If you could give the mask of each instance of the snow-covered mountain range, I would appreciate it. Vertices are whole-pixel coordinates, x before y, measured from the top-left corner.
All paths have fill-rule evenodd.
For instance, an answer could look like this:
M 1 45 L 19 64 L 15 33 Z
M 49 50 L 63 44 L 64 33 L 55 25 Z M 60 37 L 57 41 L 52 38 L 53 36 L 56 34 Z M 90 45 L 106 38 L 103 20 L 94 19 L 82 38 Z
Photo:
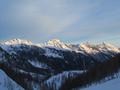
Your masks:
M 74 77 L 74 75 L 82 74 L 80 72 L 86 71 L 91 67 L 92 67 L 96 64 L 106 61 L 119 54 L 120 54 L 120 49 L 110 44 L 106 43 L 104 43 L 96 45 L 88 43 L 76 44 L 70 44 L 64 43 L 61 41 L 57 39 L 55 39 L 51 40 L 46 43 L 42 44 L 35 44 L 28 40 L 14 39 L 12 40 L 11 40 L 3 42 L 0 43 L 0 70 L 2 70 L 2 77 L 6 73 L 6 76 L 13 80 L 14 81 L 13 86 L 18 87 L 15 85 L 18 85 L 20 89 L 18 90 L 22 90 L 23 88 L 29 90 L 38 90 L 42 89 L 43 90 L 43 88 L 47 90 L 51 90 L 49 86 L 53 83 L 56 83 L 54 87 L 57 87 L 57 90 L 59 90 L 58 85 L 59 84 L 63 82 L 64 82 L 64 80 L 60 80 L 62 76 L 66 76 L 63 78 L 67 78 L 69 75 L 73 75 L 70 77 Z M 1 81 L 0 87 L 6 88 L 6 86 L 3 87 L 3 83 Z M 53 81 L 55 76 L 55 78 L 59 79 L 58 82 Z M 14 88 L 11 90 L 16 90 L 16 88 Z M 4 81 L 3 79 L 3 82 L 7 82 L 9 81 Z M 6 90 L 10 90 L 10 89 L 6 89 Z M 56 90 L 56 88 L 53 89 Z M 47 89 L 45 88 L 48 87 Z M 4 72 L 5 72 L 4 74 L 3 73 Z M 48 84 L 49 81 L 49 85 Z
M 87 42 L 88 43 L 76 44 L 78 45 L 68 44 L 64 43 L 58 39 L 49 40 L 47 43 L 41 44 L 34 44 L 30 41 L 28 40 L 15 39 L 7 41 L 6 41 L 0 44 L 1 47 L 5 50 L 10 53 L 13 53 L 12 47 L 20 47 L 22 45 L 36 46 L 41 48 L 45 50 L 46 54 L 46 56 L 57 57 L 63 57 L 61 56 L 56 53 L 56 54 L 52 52 L 53 51 L 49 49 L 51 49 L 67 51 L 73 51 L 77 53 L 87 54 L 93 56 L 95 58 L 101 59 L 101 57 L 100 57 L 101 55 L 95 56 L 93 55 L 98 55 L 96 54 L 100 53 L 108 55 L 112 55 L 112 53 L 114 57 L 114 54 L 119 53 L 120 53 L 120 52 L 119 48 L 116 47 L 108 43 L 104 43 L 96 45 L 92 44 Z

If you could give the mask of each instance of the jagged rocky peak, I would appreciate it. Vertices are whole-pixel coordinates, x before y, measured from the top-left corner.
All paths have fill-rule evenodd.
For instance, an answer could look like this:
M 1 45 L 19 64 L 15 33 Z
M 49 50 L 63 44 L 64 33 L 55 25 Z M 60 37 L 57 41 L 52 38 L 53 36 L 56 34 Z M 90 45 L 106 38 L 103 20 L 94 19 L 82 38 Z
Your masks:
M 117 48 L 111 44 L 103 42 L 102 44 L 93 44 L 89 42 L 84 42 L 86 43 L 82 43 L 78 46 L 81 47 L 86 48 L 84 47 L 89 48 L 96 48 L 94 47 L 99 48 L 102 47 L 100 48 L 104 47 L 115 48 Z
M 46 43 L 51 44 L 59 44 L 63 43 L 61 40 L 57 39 L 54 39 L 50 40 Z
M 89 42 L 84 42 L 86 43 L 82 43 L 81 42 L 80 47 L 84 47 L 83 48 L 85 47 L 90 48 L 97 46 L 96 45 Z
M 103 43 L 98 46 L 106 47 L 115 48 L 116 48 L 116 47 L 109 43 L 103 42 Z
M 67 44 L 62 42 L 61 40 L 57 39 L 51 39 L 53 40 L 49 40 L 47 43 L 47 46 L 57 47 L 60 48 L 69 49 L 68 45 Z
M 104 42 L 102 44 L 96 45 L 101 49 L 105 49 L 110 51 L 119 52 L 120 52 L 119 48 L 116 47 L 111 44 Z
M 116 47 L 108 43 L 103 42 L 102 44 L 92 44 L 88 42 L 84 43 L 81 43 L 79 47 L 80 47 L 81 50 L 86 52 L 89 53 L 93 53 L 97 52 L 102 51 L 102 52 L 107 51 L 113 52 L 120 53 L 120 50 Z
M 4 44 L 11 45 L 23 44 L 27 44 L 28 45 L 32 44 L 32 42 L 28 40 L 17 39 L 13 39 L 11 40 L 5 41 Z
M 87 43 L 81 43 L 79 46 L 80 50 L 84 51 L 88 53 L 91 53 L 95 51 L 95 49 L 97 49 L 96 45 L 89 42 L 85 42 Z

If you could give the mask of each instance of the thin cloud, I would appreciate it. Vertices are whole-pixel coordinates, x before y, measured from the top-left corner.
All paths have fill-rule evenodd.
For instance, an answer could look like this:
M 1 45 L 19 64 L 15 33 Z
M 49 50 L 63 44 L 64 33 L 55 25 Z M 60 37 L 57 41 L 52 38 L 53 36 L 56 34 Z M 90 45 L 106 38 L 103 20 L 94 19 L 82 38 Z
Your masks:
M 54 38 L 59 38 L 65 40 L 79 41 L 88 40 L 92 40 L 109 37 L 112 35 L 119 35 L 120 31 L 120 15 L 119 4 L 120 2 L 116 0 L 114 2 L 111 0 L 100 0 L 96 1 L 86 0 L 87 1 L 79 0 L 51 0 L 34 0 L 36 1 L 30 0 L 21 0 L 19 1 L 13 0 L 8 2 L 2 1 L 0 1 L 0 12 L 0 29 L 1 29 L 0 33 L 4 35 L 6 37 L 16 37 L 16 36 L 34 40 L 35 41 L 36 41 Z
M 68 11 L 68 9 L 64 10 L 63 9 L 67 7 L 67 3 L 64 3 L 62 0 L 62 5 L 59 0 L 59 2 L 55 2 L 55 0 L 53 0 L 54 2 L 55 3 L 48 1 L 50 2 L 46 3 L 44 1 L 45 5 L 47 4 L 48 6 L 43 6 L 39 1 L 38 3 L 40 4 L 34 3 L 32 2 L 34 1 L 32 1 L 28 3 L 24 4 L 24 1 L 22 1 L 23 3 L 18 4 L 20 3 L 10 4 L 13 5 L 9 7 L 11 7 L 6 14 L 8 15 L 7 21 L 8 20 L 12 22 L 9 24 L 13 24 L 10 26 L 14 25 L 13 26 L 15 25 L 19 27 L 19 26 L 28 28 L 29 31 L 29 28 L 34 28 L 34 30 L 39 31 L 41 33 L 48 33 L 50 34 L 58 32 L 63 30 L 67 27 L 68 27 L 74 23 L 79 20 L 79 15 L 72 13 L 74 14 L 69 14 Z M 43 10 L 45 9 L 46 11 Z M 52 16 L 51 14 L 52 12 Z M 18 9 L 15 9 L 16 8 Z M 46 9 L 47 8 L 49 9 Z M 60 15 L 57 15 L 58 14 Z

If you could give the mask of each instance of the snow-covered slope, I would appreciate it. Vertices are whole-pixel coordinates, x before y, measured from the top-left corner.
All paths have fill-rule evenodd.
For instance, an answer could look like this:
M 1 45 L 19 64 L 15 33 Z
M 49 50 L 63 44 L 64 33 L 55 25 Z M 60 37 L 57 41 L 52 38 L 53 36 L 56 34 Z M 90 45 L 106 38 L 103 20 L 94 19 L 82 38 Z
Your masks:
M 1 70 L 0 71 L 0 90 L 25 90 L 23 88 L 10 78 Z
M 115 79 L 99 84 L 94 84 L 91 86 L 87 88 L 79 89 L 80 90 L 120 90 L 120 77 Z
M 44 82 L 46 86 L 46 88 L 50 88 L 47 90 L 52 90 L 53 87 L 55 90 L 60 90 L 61 85 L 62 87 L 62 82 L 63 84 L 65 80 L 72 78 L 83 73 L 85 71 L 65 71 L 61 73 L 50 78 L 46 81 Z

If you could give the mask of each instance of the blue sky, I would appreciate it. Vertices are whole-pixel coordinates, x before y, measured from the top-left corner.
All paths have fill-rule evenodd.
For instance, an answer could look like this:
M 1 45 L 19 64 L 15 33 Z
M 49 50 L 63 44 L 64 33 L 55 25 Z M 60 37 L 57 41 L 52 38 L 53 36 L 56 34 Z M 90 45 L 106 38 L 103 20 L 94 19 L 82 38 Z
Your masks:
M 65 42 L 71 42 L 76 43 L 89 41 L 90 42 L 108 42 L 116 44 L 120 44 L 120 0 L 0 0 L 0 40 L 4 40 L 16 38 L 26 39 L 31 40 L 34 42 L 44 42 L 50 39 L 56 38 L 60 39 Z

